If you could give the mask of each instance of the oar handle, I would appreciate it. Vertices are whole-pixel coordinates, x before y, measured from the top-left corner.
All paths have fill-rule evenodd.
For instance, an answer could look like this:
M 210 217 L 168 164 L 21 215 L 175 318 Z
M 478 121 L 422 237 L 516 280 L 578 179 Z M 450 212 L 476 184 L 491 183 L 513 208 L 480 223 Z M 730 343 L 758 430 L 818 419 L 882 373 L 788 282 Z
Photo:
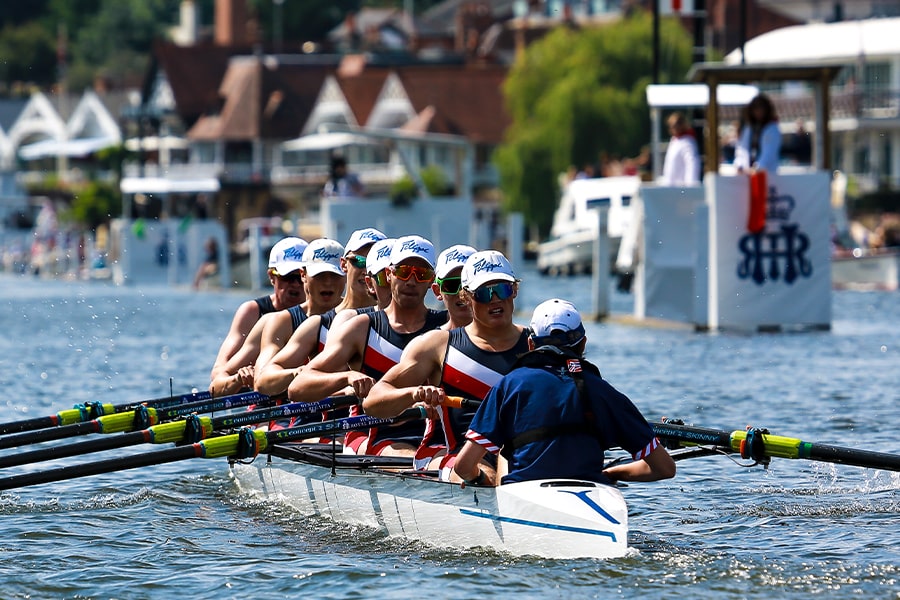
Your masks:
M 482 401 L 477 399 L 458 396 L 447 396 L 443 404 L 445 406 L 451 408 L 474 410 L 478 408 Z

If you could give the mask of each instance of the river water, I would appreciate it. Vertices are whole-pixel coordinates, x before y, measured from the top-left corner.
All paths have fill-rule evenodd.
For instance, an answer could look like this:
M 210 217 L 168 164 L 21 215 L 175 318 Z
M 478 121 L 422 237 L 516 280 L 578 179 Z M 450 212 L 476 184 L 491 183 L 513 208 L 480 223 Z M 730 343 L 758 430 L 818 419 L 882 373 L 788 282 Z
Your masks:
M 312 595 L 321 598 L 460 598 L 501 594 L 527 598 L 900 598 L 900 551 L 895 540 L 900 527 L 900 477 L 890 472 L 775 458 L 769 468 L 745 468 L 726 456 L 683 460 L 673 481 L 632 485 L 624 491 L 630 507 L 632 556 L 612 561 L 521 559 L 484 551 L 448 552 L 319 519 L 301 517 L 287 508 L 241 496 L 228 476 L 225 461 L 196 459 L 0 493 L 0 580 L 3 598 L 232 598 Z M 610 382 L 631 397 L 649 420 L 675 416 L 695 425 L 733 430 L 752 424 L 786 436 L 887 452 L 900 453 L 897 424 L 900 413 L 900 294 L 845 291 L 833 295 L 833 328 L 828 332 L 753 335 L 637 327 L 615 322 L 588 325 L 588 354 Z M 181 289 L 116 287 L 103 283 L 70 283 L 0 275 L 0 423 L 48 415 L 84 402 L 123 403 L 205 388 L 213 359 L 236 306 L 250 295 L 245 291 L 192 293 Z M 586 308 L 591 298 L 588 278 L 551 280 L 525 269 L 517 321 L 527 323 L 532 308 L 553 293 Z M 615 294 L 613 312 L 630 312 L 631 296 Z M 49 463 L 1 471 L 0 476 L 58 465 Z M 109 458 L 101 453 L 80 461 Z

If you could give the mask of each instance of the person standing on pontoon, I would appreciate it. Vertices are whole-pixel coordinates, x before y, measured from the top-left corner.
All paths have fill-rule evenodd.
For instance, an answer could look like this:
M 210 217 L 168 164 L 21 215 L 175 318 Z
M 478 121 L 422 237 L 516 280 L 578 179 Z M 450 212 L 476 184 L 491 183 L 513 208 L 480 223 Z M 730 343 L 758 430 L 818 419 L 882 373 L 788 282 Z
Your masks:
M 667 122 L 671 137 L 669 141 L 663 165 L 662 175 L 659 184 L 669 186 L 680 186 L 697 185 L 700 181 L 701 163 L 694 131 L 690 126 L 685 115 L 680 112 L 674 112 L 668 117 Z
M 515 367 L 496 384 L 479 407 L 466 434 L 466 442 L 454 465 L 454 472 L 466 483 L 490 485 L 497 482 L 478 465 L 486 454 L 501 454 L 508 461 L 508 473 L 502 477 L 502 483 L 555 478 L 576 479 L 608 483 L 619 481 L 652 481 L 674 477 L 676 470 L 674 461 L 655 436 L 651 427 L 631 401 L 601 377 L 598 369 L 583 358 L 587 339 L 580 315 L 574 305 L 564 300 L 553 299 L 540 304 L 533 313 L 528 341 L 529 352 L 520 358 Z M 604 451 L 618 446 L 632 454 L 633 461 L 604 468 Z
M 231 358 L 240 350 L 252 328 L 263 315 L 301 304 L 307 300 L 299 270 L 302 266 L 302 256 L 308 244 L 300 237 L 287 237 L 276 243 L 270 251 L 268 266 L 268 274 L 269 280 L 274 289 L 272 293 L 242 303 L 237 309 L 232 319 L 229 331 L 219 348 L 210 376 L 210 382 L 215 381 Z M 245 369 L 244 379 L 252 375 Z
M 412 342 L 405 350 L 399 364 L 391 369 L 371 390 L 363 403 L 364 412 L 377 417 L 392 417 L 420 401 L 433 407 L 439 412 L 439 420 L 430 420 L 415 457 L 415 466 L 420 469 L 438 470 L 443 481 L 460 481 L 452 472 L 452 466 L 465 441 L 464 436 L 475 411 L 469 409 L 448 407 L 443 404 L 448 394 L 481 400 L 512 366 L 519 356 L 527 352 L 527 329 L 513 322 L 514 304 L 519 282 L 507 258 L 496 250 L 475 252 L 467 258 L 461 273 L 461 298 L 471 306 L 472 320 L 467 326 L 447 331 L 431 332 Z M 492 456 L 481 466 L 493 475 L 497 465 Z
M 774 174 L 779 166 L 782 140 L 777 115 L 773 104 L 769 97 L 763 94 L 759 94 L 746 106 L 744 123 L 735 150 L 735 156 L 734 165 L 740 173 L 752 170 L 764 170 L 770 173 Z
M 435 250 L 431 242 L 418 235 L 399 237 L 394 243 L 390 255 L 390 267 L 383 271 L 391 292 L 391 302 L 384 310 L 356 315 L 330 334 L 323 350 L 304 368 L 300 370 L 288 387 L 288 397 L 293 402 L 307 402 L 316 401 L 342 391 L 364 399 L 378 379 L 399 360 L 403 349 L 415 338 L 428 331 L 439 328 L 447 321 L 447 312 L 429 309 L 423 300 L 435 278 Z M 369 429 L 369 432 L 349 432 L 345 440 L 344 451 L 359 454 L 412 456 L 422 437 L 425 424 L 416 421 Z

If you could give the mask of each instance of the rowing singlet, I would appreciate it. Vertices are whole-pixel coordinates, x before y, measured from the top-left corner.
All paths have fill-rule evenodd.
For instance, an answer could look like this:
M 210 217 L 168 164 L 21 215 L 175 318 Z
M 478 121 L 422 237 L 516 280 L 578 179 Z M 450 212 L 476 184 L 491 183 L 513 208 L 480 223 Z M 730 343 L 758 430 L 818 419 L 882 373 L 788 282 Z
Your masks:
M 291 317 L 292 327 L 292 331 L 296 331 L 300 324 L 308 318 L 308 316 L 299 304 L 288 308 L 288 311 Z
M 439 328 L 447 322 L 448 314 L 446 310 L 428 309 L 424 326 L 418 332 L 399 334 L 391 328 L 387 314 L 382 311 L 374 311 L 369 314 L 370 325 L 367 342 L 362 361 L 361 372 L 378 381 L 393 366 L 399 362 L 403 350 L 412 339 L 428 331 Z M 408 443 L 414 447 L 418 446 L 422 440 L 423 432 L 423 425 L 420 421 L 414 420 L 394 425 L 372 428 L 368 432 L 368 452 L 377 452 L 377 446 L 384 446 L 387 441 Z M 348 442 L 353 437 L 348 434 Z
M 481 349 L 472 342 L 464 328 L 457 328 L 449 332 L 449 340 L 441 376 L 441 386 L 447 395 L 453 395 L 483 400 L 494 385 L 511 370 L 517 359 L 528 351 L 528 328 L 524 329 L 515 345 L 508 350 L 496 352 Z M 442 407 L 442 419 L 428 421 L 422 447 L 449 444 L 448 454 L 458 453 L 465 441 L 465 434 L 476 410 Z M 440 428 L 443 424 L 443 434 Z
M 332 309 L 326 313 L 320 315 L 320 325 L 318 333 L 318 347 L 317 351 L 320 353 L 324 348 L 327 338 L 328 333 L 337 314 L 336 310 Z M 355 310 L 357 314 L 368 314 L 378 309 L 374 306 L 369 306 L 352 309 L 344 309 L 347 310 Z
M 261 316 L 268 313 L 276 312 L 276 309 L 270 296 L 266 295 L 257 298 L 254 300 L 258 307 Z

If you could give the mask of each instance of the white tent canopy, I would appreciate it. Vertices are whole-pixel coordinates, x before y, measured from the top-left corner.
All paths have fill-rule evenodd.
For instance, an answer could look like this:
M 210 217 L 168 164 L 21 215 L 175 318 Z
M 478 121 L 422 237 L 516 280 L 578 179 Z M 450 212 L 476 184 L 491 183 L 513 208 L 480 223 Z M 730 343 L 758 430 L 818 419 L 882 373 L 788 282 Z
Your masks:
M 345 132 L 329 132 L 325 133 L 318 133 L 304 136 L 282 143 L 281 146 L 284 151 L 324 151 L 336 149 L 354 145 L 376 145 L 379 143 L 370 136 L 356 134 Z
M 120 189 L 124 194 L 134 194 L 138 193 L 151 194 L 189 193 L 216 192 L 220 190 L 220 181 L 216 178 L 176 179 L 169 179 L 158 177 L 126 177 L 121 180 Z
M 756 37 L 746 42 L 744 50 L 746 64 L 793 63 L 810 63 L 844 61 L 851 63 L 861 58 L 869 59 L 877 57 L 890 58 L 900 54 L 900 18 L 879 18 L 831 23 L 816 23 L 779 28 Z M 742 51 L 738 48 L 724 57 L 727 64 L 740 64 Z
M 73 157 L 83 157 L 100 150 L 120 144 L 120 140 L 112 137 L 101 137 L 97 138 L 89 138 L 66 140 L 47 139 L 20 147 L 18 154 L 23 160 L 31 160 L 48 157 L 64 156 Z
M 651 108 L 704 107 L 709 103 L 709 87 L 704 84 L 673 84 L 669 85 L 657 84 L 649 84 L 646 90 L 647 103 Z M 758 87 L 750 85 L 724 84 L 717 86 L 717 97 L 718 105 L 747 105 L 759 92 Z
M 161 137 L 155 136 L 149 136 L 141 138 L 133 138 L 126 140 L 125 147 L 130 151 L 137 151 L 141 149 L 145 151 L 157 151 L 164 148 L 173 149 L 186 149 L 188 146 L 188 141 L 183 138 L 175 136 L 165 136 Z

